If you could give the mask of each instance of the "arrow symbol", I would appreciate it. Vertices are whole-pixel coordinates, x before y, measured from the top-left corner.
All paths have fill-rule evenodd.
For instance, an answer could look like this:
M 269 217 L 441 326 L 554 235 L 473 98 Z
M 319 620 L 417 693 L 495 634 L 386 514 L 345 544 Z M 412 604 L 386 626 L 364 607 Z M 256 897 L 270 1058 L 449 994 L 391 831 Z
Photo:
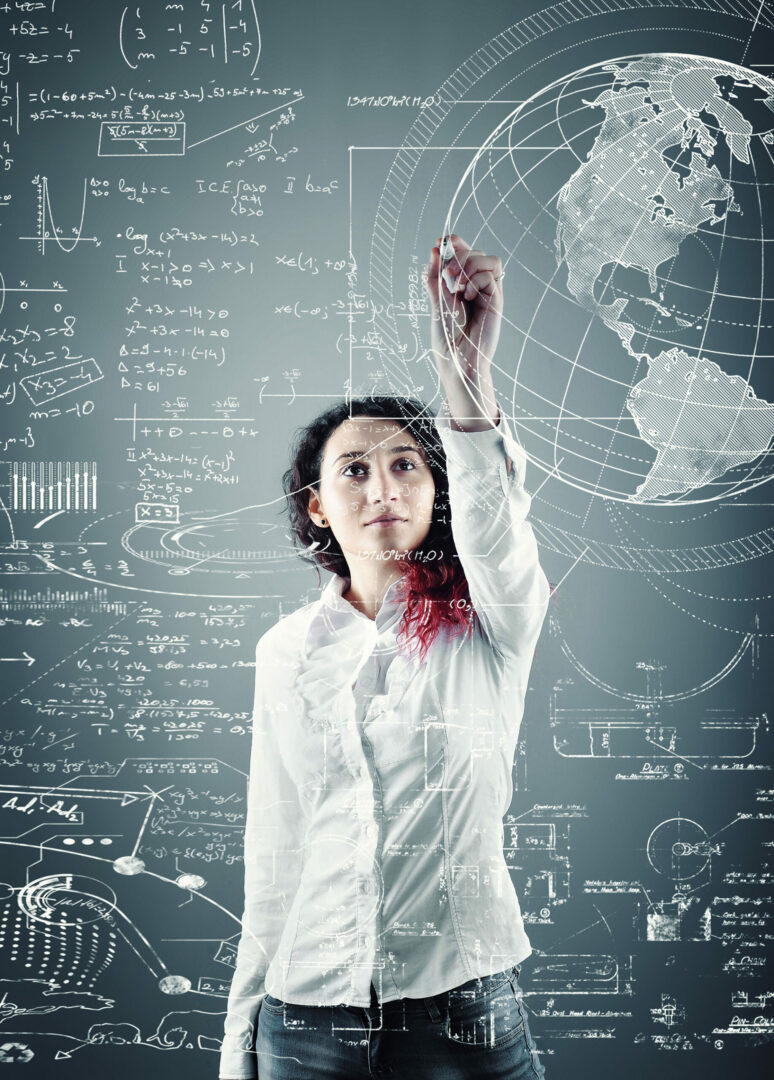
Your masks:
M 30 666 L 35 663 L 35 659 L 28 654 L 25 651 L 21 657 L 0 657 L 0 662 L 26 662 L 28 666 Z

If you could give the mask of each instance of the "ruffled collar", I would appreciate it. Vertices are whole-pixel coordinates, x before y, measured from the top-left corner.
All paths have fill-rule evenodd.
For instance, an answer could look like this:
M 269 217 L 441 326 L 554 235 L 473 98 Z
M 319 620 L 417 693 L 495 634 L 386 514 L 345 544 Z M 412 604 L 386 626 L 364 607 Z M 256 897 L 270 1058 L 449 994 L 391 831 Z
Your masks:
M 320 600 L 323 606 L 327 609 L 370 622 L 374 622 L 345 599 L 343 594 L 348 590 L 352 580 L 347 576 L 334 574 L 321 593 Z M 382 629 L 401 612 L 405 603 L 401 596 L 402 579 L 397 579 L 390 584 L 386 591 L 375 621 L 378 629 Z
M 343 598 L 343 593 L 349 588 L 350 578 L 334 575 L 322 591 L 306 635 L 305 646 L 295 678 L 295 687 L 305 703 L 305 713 L 310 723 L 329 729 L 342 721 L 343 711 L 354 702 L 352 687 L 362 663 L 375 648 L 383 647 L 387 653 L 398 651 L 394 636 L 406 603 L 400 594 L 401 578 L 388 587 L 375 620 L 370 619 Z M 389 688 L 388 697 L 393 705 L 401 697 L 414 670 L 414 663 L 404 655 L 396 656 L 388 672 Z

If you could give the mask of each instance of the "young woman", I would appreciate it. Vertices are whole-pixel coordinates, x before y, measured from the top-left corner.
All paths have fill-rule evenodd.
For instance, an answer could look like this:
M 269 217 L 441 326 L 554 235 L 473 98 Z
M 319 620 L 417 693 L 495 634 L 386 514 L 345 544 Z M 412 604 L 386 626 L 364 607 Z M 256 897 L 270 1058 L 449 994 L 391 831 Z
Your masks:
M 543 1077 L 518 982 L 521 964 L 532 952 L 504 855 L 503 817 L 512 801 L 512 768 L 533 654 L 550 595 L 527 514 L 531 503 L 524 486 L 525 456 L 495 401 L 490 369 L 502 318 L 501 262 L 451 236 L 455 257 L 442 265 L 435 245 L 424 281 L 432 304 L 432 347 L 446 399 L 432 418 L 423 402 L 385 397 L 340 403 L 302 430 L 284 481 L 295 539 L 315 562 L 334 573 L 318 600 L 279 620 L 258 642 L 245 846 L 245 907 L 218 1074 L 225 1080 L 356 1080 L 380 1076 L 398 1080 Z

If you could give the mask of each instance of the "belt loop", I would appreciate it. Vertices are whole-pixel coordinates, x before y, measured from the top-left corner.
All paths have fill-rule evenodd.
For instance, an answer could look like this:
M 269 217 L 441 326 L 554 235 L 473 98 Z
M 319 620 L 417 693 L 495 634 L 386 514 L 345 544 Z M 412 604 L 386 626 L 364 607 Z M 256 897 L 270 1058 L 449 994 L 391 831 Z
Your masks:
M 438 1023 L 441 1019 L 441 1013 L 435 998 L 431 996 L 423 999 L 426 1007 L 433 1023 Z

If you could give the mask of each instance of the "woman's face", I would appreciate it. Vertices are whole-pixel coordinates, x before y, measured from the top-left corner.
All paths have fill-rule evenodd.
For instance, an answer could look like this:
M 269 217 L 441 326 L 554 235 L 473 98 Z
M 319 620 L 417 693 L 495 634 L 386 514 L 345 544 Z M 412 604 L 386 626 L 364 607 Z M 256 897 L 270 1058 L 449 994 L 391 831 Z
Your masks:
M 430 529 L 435 495 L 435 484 L 421 444 L 397 421 L 367 416 L 344 420 L 330 435 L 325 446 L 321 467 L 321 480 L 316 492 L 312 489 L 308 505 L 310 515 L 317 524 L 331 530 L 347 559 L 387 558 L 415 549 L 424 541 Z M 376 524 L 373 520 L 386 514 L 397 519 L 387 524 Z

